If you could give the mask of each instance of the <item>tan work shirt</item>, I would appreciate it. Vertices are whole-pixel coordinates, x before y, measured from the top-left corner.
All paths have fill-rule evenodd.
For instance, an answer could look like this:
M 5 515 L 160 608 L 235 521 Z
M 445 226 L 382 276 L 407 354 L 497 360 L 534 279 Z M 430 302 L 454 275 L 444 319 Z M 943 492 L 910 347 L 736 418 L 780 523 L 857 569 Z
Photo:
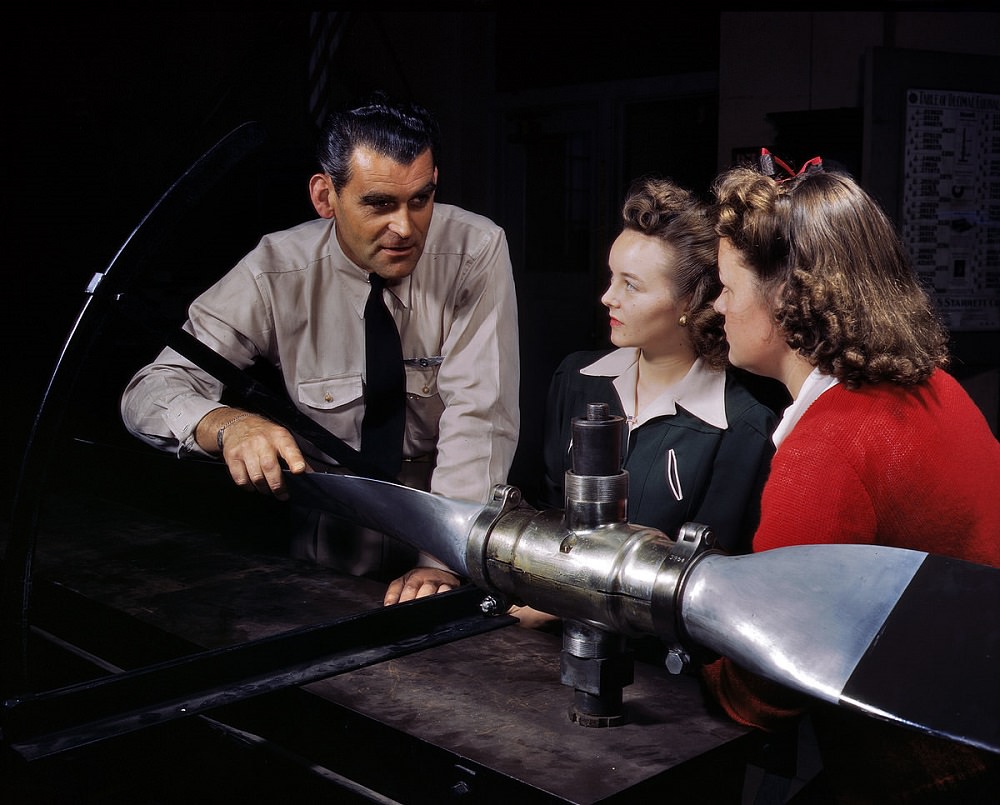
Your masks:
M 450 205 L 436 204 L 423 253 L 411 275 L 388 286 L 385 297 L 400 331 L 406 372 L 407 414 L 403 456 L 412 459 L 437 454 L 429 490 L 452 498 L 487 502 L 494 484 L 506 482 L 517 442 L 519 365 L 516 299 L 506 233 L 489 219 Z M 280 368 L 287 393 L 299 409 L 352 447 L 359 448 L 364 407 L 365 354 L 363 313 L 369 288 L 367 273 L 343 255 L 331 220 L 318 219 L 267 236 L 227 274 L 192 303 L 185 329 L 242 369 L 260 357 Z M 121 400 L 124 425 L 136 437 L 162 450 L 203 454 L 193 438 L 197 422 L 220 403 L 222 384 L 169 347 L 131 379 Z M 309 443 L 300 439 L 304 453 L 331 463 Z

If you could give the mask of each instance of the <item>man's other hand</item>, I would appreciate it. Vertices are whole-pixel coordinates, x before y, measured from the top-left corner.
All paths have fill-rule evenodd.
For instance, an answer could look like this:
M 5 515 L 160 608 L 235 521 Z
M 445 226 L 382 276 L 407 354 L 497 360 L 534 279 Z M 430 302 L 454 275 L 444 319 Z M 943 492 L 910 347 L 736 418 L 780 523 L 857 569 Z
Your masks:
M 409 601 L 447 591 L 458 587 L 462 584 L 459 577 L 448 571 L 432 567 L 417 567 L 390 583 L 384 597 L 384 606 Z

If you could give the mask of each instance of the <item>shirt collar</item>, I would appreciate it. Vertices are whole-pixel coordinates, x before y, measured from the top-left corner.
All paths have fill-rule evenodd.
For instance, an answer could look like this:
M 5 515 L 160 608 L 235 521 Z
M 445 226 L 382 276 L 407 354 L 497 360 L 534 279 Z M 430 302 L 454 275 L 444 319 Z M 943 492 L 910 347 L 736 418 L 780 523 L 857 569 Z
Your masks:
M 699 357 L 694 363 L 683 379 L 662 394 L 645 412 L 639 424 L 657 416 L 674 415 L 678 405 L 712 426 L 725 430 L 728 426 L 725 404 L 725 372 L 708 368 Z M 580 373 L 591 376 L 606 376 L 612 378 L 627 418 L 631 423 L 634 417 L 634 396 L 639 350 L 635 348 L 621 348 L 615 350 L 582 369 Z
M 838 379 L 834 376 L 821 373 L 818 368 L 814 368 L 804 382 L 797 397 L 784 411 L 781 419 L 772 436 L 772 440 L 776 448 L 779 446 L 811 404 L 823 393 L 839 383 Z
M 348 287 L 352 303 L 360 318 L 362 319 L 369 292 L 368 272 L 359 266 L 345 255 L 336 236 L 335 221 L 331 221 L 330 236 L 330 252 L 335 265 L 348 279 Z M 409 309 L 411 305 L 412 272 L 405 277 L 387 282 L 386 288 L 399 302 L 403 308 Z M 418 270 L 422 255 L 414 271 Z

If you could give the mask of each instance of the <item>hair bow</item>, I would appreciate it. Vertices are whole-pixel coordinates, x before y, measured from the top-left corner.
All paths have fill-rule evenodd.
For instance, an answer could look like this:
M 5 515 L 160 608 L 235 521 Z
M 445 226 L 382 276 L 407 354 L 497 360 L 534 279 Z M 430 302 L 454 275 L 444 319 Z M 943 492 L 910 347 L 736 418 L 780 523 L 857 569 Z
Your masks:
M 775 181 L 784 182 L 805 174 L 823 170 L 822 158 L 818 156 L 813 157 L 802 164 L 797 172 L 791 168 L 788 164 L 773 154 L 766 148 L 762 148 L 759 160 L 759 165 L 761 172 L 775 179 L 779 168 L 788 175 Z

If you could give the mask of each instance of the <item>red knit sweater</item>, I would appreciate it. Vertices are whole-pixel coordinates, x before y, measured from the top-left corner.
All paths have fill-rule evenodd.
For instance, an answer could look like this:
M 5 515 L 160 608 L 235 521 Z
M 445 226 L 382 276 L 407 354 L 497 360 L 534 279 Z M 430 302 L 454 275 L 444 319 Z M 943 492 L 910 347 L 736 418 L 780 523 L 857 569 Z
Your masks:
M 952 376 L 937 370 L 927 382 L 911 390 L 887 384 L 851 391 L 838 384 L 821 395 L 805 412 L 776 452 L 762 499 L 762 516 L 752 544 L 755 551 L 806 543 L 868 543 L 926 551 L 1000 567 L 1000 446 L 981 412 Z
M 1000 445 L 979 409 L 952 377 L 937 370 L 926 383 L 909 389 L 887 384 L 851 390 L 839 385 L 827 390 L 807 409 L 776 452 L 762 497 L 761 520 L 752 543 L 755 551 L 808 543 L 871 543 L 941 554 L 1000 567 Z M 910 790 L 934 789 L 981 772 L 982 759 L 966 747 L 918 735 L 904 734 L 895 743 L 882 741 L 887 753 L 878 759 L 870 752 L 866 771 L 855 754 L 844 765 L 863 777 L 862 787 L 886 783 L 886 775 Z M 767 730 L 780 729 L 805 710 L 808 703 L 786 689 L 748 673 L 724 658 L 703 668 L 703 677 L 712 694 L 735 721 Z M 919 756 L 921 780 L 901 768 L 901 761 Z

